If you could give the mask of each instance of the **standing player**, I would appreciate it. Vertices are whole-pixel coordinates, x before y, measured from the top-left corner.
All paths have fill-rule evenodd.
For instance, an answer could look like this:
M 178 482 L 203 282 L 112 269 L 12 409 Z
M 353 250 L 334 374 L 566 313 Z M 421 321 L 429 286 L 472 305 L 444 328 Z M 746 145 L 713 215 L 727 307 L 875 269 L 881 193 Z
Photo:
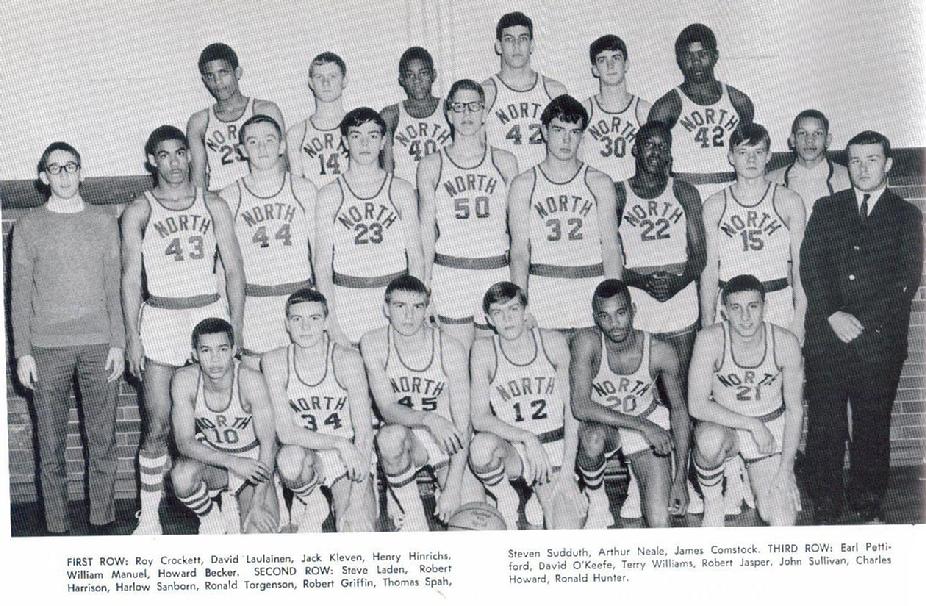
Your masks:
M 401 274 L 423 275 L 416 199 L 412 186 L 380 168 L 378 158 L 384 143 L 385 124 L 379 114 L 370 108 L 360 107 L 349 112 L 342 121 L 341 130 L 350 154 L 349 169 L 336 181 L 322 188 L 318 196 L 316 220 L 317 240 L 316 277 L 319 289 L 332 304 L 329 330 L 335 340 L 343 344 L 357 344 L 364 333 L 385 323 L 382 313 L 382 303 L 385 287 Z
M 246 281 L 243 328 L 243 342 L 239 344 L 245 363 L 257 370 L 260 355 L 290 342 L 282 321 L 287 295 L 311 285 L 311 238 L 314 233 L 315 186 L 309 181 L 286 172 L 284 154 L 286 146 L 280 125 L 271 117 L 257 113 L 247 120 L 240 128 L 241 147 L 248 163 L 249 173 L 219 193 L 233 211 L 236 236 L 241 248 Z
M 567 92 L 564 85 L 533 70 L 530 63 L 534 45 L 532 20 L 523 13 L 517 11 L 503 15 L 497 23 L 496 32 L 495 52 L 500 58 L 500 71 L 483 82 L 487 106 L 486 137 L 488 144 L 514 153 L 521 171 L 526 170 L 543 160 L 545 151 L 541 120 L 541 113 L 550 101 Z
M 649 527 L 669 527 L 669 514 L 685 515 L 688 497 L 686 488 L 690 423 L 684 395 L 680 364 L 674 347 L 646 331 L 634 329 L 635 306 L 627 286 L 619 280 L 604 280 L 596 289 L 591 301 L 596 328 L 579 331 L 575 339 L 570 370 L 574 414 L 580 422 L 579 437 L 578 468 L 585 484 L 589 502 L 589 516 L 585 528 L 606 528 L 613 523 L 603 482 L 606 458 L 620 448 L 641 484 L 645 516 Z M 660 378 L 667 396 L 660 402 L 655 393 L 655 381 Z M 673 475 L 671 460 L 673 444 L 677 463 Z
M 584 104 L 589 115 L 589 126 L 580 151 L 580 156 L 591 165 L 607 174 L 615 183 L 629 178 L 634 173 L 634 162 L 631 150 L 640 127 L 645 123 L 651 107 L 650 103 L 628 92 L 626 77 L 628 66 L 627 48 L 625 43 L 619 36 L 608 34 L 597 39 L 591 44 L 589 52 L 592 74 L 599 82 L 599 93 L 586 100 Z
M 177 498 L 200 518 L 199 534 L 224 534 L 223 517 L 213 500 L 212 491 L 227 490 L 221 509 L 238 506 L 240 531 L 244 533 L 271 533 L 278 529 L 278 504 L 272 481 L 275 446 L 273 414 L 264 382 L 259 372 L 243 367 L 234 359 L 234 335 L 230 323 L 218 318 L 207 318 L 197 324 L 192 333 L 193 358 L 197 362 L 176 371 L 171 384 L 172 405 L 171 416 L 175 440 L 181 456 L 170 473 Z
M 442 101 L 431 93 L 436 74 L 432 56 L 425 48 L 415 46 L 407 49 L 402 55 L 399 62 L 399 82 L 408 98 L 404 101 L 385 107 L 381 113 L 387 129 L 383 154 L 383 165 L 385 170 L 415 185 L 417 166 L 426 155 L 437 152 L 451 142 L 451 129 L 444 114 Z
M 203 83 L 216 102 L 211 107 L 198 111 L 189 118 L 187 125 L 187 137 L 190 142 L 193 183 L 200 188 L 218 191 L 248 173 L 247 158 L 241 153 L 239 132 L 242 124 L 254 114 L 264 114 L 273 118 L 283 128 L 284 124 L 282 114 L 275 103 L 244 96 L 239 89 L 239 81 L 243 73 L 234 50 L 224 43 L 212 43 L 201 52 L 198 62 L 198 67 Z
M 675 175 L 698 187 L 702 200 L 714 193 L 725 183 L 732 181 L 736 175 L 729 172 L 725 147 L 730 134 L 737 125 L 750 123 L 754 117 L 754 108 L 749 96 L 715 78 L 714 71 L 719 55 L 715 36 L 712 30 L 703 24 L 695 23 L 684 28 L 677 38 L 675 44 L 676 60 L 685 80 L 678 88 L 672 89 L 655 102 L 649 114 L 648 121 L 660 121 L 672 128 L 675 145 L 673 171 Z
M 587 512 L 587 502 L 578 491 L 574 473 L 578 440 L 577 425 L 570 403 L 569 382 L 570 351 L 564 336 L 556 331 L 527 327 L 527 298 L 522 288 L 510 282 L 500 282 L 489 288 L 483 299 L 484 312 L 497 334 L 490 339 L 479 339 L 474 342 L 470 358 L 472 422 L 477 433 L 470 444 L 470 467 L 492 495 L 509 529 L 516 530 L 518 498 L 509 480 L 522 477 L 539 497 L 547 529 L 581 529 Z
M 385 302 L 389 325 L 364 334 L 360 344 L 372 391 L 379 411 L 386 424 L 377 433 L 376 442 L 389 487 L 389 495 L 402 512 L 394 518 L 395 526 L 403 531 L 428 531 L 428 524 L 416 481 L 416 474 L 423 466 L 430 466 L 440 486 L 434 514 L 445 524 L 461 504 L 483 500 L 480 484 L 467 468 L 468 449 L 470 436 L 469 399 L 466 352 L 457 341 L 427 324 L 429 292 L 420 280 L 412 276 L 402 276 L 392 281 L 386 289 Z
M 328 503 L 320 489 L 322 485 L 330 488 L 333 499 L 335 523 L 338 531 L 373 531 L 375 508 L 373 500 L 371 469 L 373 442 L 370 396 L 362 361 L 358 351 L 335 344 L 326 331 L 328 307 L 324 296 L 312 289 L 301 289 L 286 299 L 286 325 L 292 344 L 269 352 L 262 357 L 261 365 L 274 410 L 278 438 L 282 446 L 277 456 L 277 467 L 284 483 L 305 506 L 305 513 L 299 523 L 299 532 L 319 532 L 329 511 Z
M 620 278 L 621 267 L 614 185 L 609 176 L 577 160 L 577 150 L 588 122 L 588 115 L 581 103 L 568 95 L 561 95 L 548 104 L 541 116 L 546 155 L 542 163 L 521 174 L 513 180 L 509 193 L 509 228 L 511 232 L 511 280 L 527 292 L 532 300 L 532 312 L 538 324 L 546 328 L 569 329 L 593 326 L 588 303 L 601 276 Z
M 489 286 L 509 277 L 508 259 L 510 244 L 507 220 L 507 186 L 517 173 L 517 161 L 511 153 L 486 145 L 482 130 L 485 120 L 484 90 L 476 81 L 465 79 L 452 84 L 444 109 L 453 128 L 453 142 L 441 152 L 424 158 L 418 167 L 418 190 L 424 260 L 424 277 L 436 294 L 435 309 L 444 330 L 469 349 L 478 329 L 481 334 L 488 334 L 491 329 L 486 322 L 479 299 Z
M 144 402 L 147 429 L 139 451 L 141 510 L 137 534 L 161 534 L 158 512 L 167 460 L 167 439 L 170 417 L 170 382 L 174 371 L 189 360 L 189 335 L 196 324 L 206 317 L 230 317 L 237 336 L 241 333 L 244 293 L 244 280 L 241 256 L 230 211 L 222 199 L 194 185 L 190 175 L 190 157 L 186 136 L 174 126 L 160 126 L 151 133 L 145 147 L 148 163 L 156 171 L 157 185 L 129 204 L 122 216 L 122 298 L 126 327 L 127 355 L 130 371 L 140 379 L 144 373 Z M 222 261 L 229 310 L 220 300 L 214 266 L 217 249 Z M 149 298 L 142 304 L 142 276 L 144 270 Z
M 320 188 L 334 180 L 347 169 L 348 151 L 338 129 L 345 113 L 342 102 L 343 91 L 347 84 L 346 64 L 340 56 L 331 52 L 323 52 L 316 56 L 310 64 L 308 86 L 314 97 L 315 111 L 310 117 L 291 127 L 287 133 L 287 152 L 291 173 L 307 178 Z
M 724 461 L 738 455 L 745 463 L 760 517 L 770 525 L 793 525 L 801 504 L 794 474 L 794 461 L 801 434 L 802 418 L 803 361 L 798 340 L 790 332 L 764 320 L 765 298 L 764 287 L 759 279 L 749 274 L 732 277 L 724 288 L 722 296 L 726 320 L 698 333 L 689 375 L 689 403 L 691 415 L 698 420 L 695 431 L 694 462 L 704 497 L 703 526 L 724 526 L 724 505 L 721 493 Z
M 814 109 L 800 111 L 793 121 L 788 143 L 795 155 L 792 163 L 768 173 L 768 180 L 781 184 L 799 194 L 804 202 L 806 215 L 809 220 L 815 201 L 851 187 L 847 168 L 830 160 L 827 156 L 827 151 L 832 139 L 829 130 L 829 121 L 823 113 Z

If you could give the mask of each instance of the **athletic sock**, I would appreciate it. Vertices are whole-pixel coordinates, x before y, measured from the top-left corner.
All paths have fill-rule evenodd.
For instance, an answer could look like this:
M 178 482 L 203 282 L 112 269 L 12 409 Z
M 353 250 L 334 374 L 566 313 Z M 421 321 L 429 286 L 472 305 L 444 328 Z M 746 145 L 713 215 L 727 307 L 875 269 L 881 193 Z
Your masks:
M 195 513 L 200 518 L 205 516 L 211 512 L 214 506 L 214 502 L 207 490 L 205 482 L 200 482 L 199 486 L 196 488 L 192 494 L 186 497 L 182 497 L 178 496 L 178 498 L 184 505 Z
M 158 509 L 163 495 L 163 478 L 167 457 L 166 453 L 158 456 L 152 457 L 140 452 L 138 457 L 140 482 L 140 507 L 142 520 L 153 519 L 158 519 Z
M 610 510 L 610 503 L 604 488 L 604 477 L 606 465 L 606 461 L 602 460 L 601 465 L 595 469 L 588 469 L 582 466 L 577 468 L 585 486 L 584 490 L 589 501 L 588 516 L 584 528 L 589 529 L 602 529 L 610 527 L 614 522 L 613 515 Z
M 397 529 L 404 531 L 425 531 L 429 530 L 427 521 L 416 480 L 417 469 L 411 465 L 407 469 L 396 474 L 385 473 L 391 495 L 402 512 L 397 516 L 392 516 Z
M 516 492 L 507 478 L 503 462 L 500 461 L 495 468 L 481 472 L 474 471 L 475 476 L 485 485 L 487 491 L 495 497 L 497 508 L 501 514 L 510 530 L 517 530 L 517 509 L 519 500 Z
M 703 526 L 724 526 L 724 505 L 723 492 L 724 462 L 709 468 L 700 466 L 696 461 L 694 465 L 703 496 L 704 508 Z

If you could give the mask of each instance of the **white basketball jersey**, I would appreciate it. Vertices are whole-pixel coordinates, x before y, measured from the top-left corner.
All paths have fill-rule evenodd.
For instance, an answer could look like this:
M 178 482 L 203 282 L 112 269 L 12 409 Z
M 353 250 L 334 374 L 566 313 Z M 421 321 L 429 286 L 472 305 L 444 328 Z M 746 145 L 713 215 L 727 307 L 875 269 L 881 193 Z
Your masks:
M 348 167 L 349 154 L 341 136 L 340 127 L 336 126 L 330 129 L 320 129 L 313 124 L 312 119 L 308 118 L 304 122 L 304 134 L 300 147 L 300 154 L 304 176 L 320 188 L 337 179 Z
M 239 144 L 239 134 L 241 126 L 254 114 L 254 99 L 250 98 L 240 116 L 232 121 L 224 121 L 216 115 L 214 107 L 210 107 L 205 134 L 205 142 L 209 179 L 209 190 L 218 191 L 246 175 L 249 171 L 247 160 L 242 154 Z
M 541 114 L 552 98 L 547 91 L 544 77 L 537 73 L 534 85 L 528 89 L 522 91 L 514 89 L 505 84 L 496 74 L 492 76 L 496 90 L 496 96 L 493 104 L 487 111 L 485 129 L 487 144 L 512 152 L 517 159 L 519 172 L 523 172 L 545 159 L 546 149 L 541 130 Z
M 563 267 L 588 266 L 602 263 L 602 256 L 596 199 L 587 183 L 588 166 L 582 163 L 573 177 L 564 182 L 556 182 L 547 177 L 540 166 L 533 167 L 534 183 L 530 201 L 530 230 L 531 264 L 553 265 Z
M 775 208 L 775 201 L 778 185 L 769 183 L 761 199 L 751 206 L 742 205 L 736 198 L 731 187 L 723 189 L 724 209 L 718 226 L 719 280 L 726 281 L 740 274 L 751 274 L 764 282 L 787 278 L 789 262 L 791 258 L 789 230 Z
M 629 374 L 620 374 L 613 371 L 609 364 L 604 334 L 601 335 L 601 359 L 598 371 L 592 381 L 591 400 L 595 403 L 620 413 L 641 417 L 646 417 L 654 411 L 657 404 L 654 396 L 655 380 L 651 375 L 651 334 L 643 331 L 643 345 L 640 363 L 636 370 Z
M 391 193 L 393 174 L 386 174 L 379 191 L 369 198 L 360 197 L 353 192 L 342 175 L 337 182 L 341 192 L 341 202 L 334 216 L 334 246 L 333 267 L 335 272 L 345 275 L 361 277 L 377 277 L 405 271 L 407 267 L 405 236 L 400 213 L 392 201 Z
M 809 220 L 814 204 L 818 199 L 832 195 L 836 192 L 851 188 L 851 184 L 847 169 L 827 159 L 811 169 L 807 169 L 796 162 L 768 174 L 767 178 L 792 190 L 800 195 L 804 203 L 807 220 Z
M 195 428 L 202 441 L 214 449 L 228 453 L 241 453 L 260 446 L 255 431 L 251 411 L 245 411 L 241 403 L 238 384 L 239 374 L 239 362 L 234 360 L 233 375 L 230 394 L 226 402 L 213 401 L 211 406 L 207 403 L 201 370 L 199 374 L 194 407 Z M 212 398 L 217 400 L 219 396 L 213 394 Z
M 422 118 L 416 118 L 410 115 L 405 107 L 405 102 L 398 102 L 398 119 L 393 136 L 394 174 L 417 187 L 417 165 L 424 156 L 438 151 L 452 142 L 450 127 L 443 112 L 444 100 L 440 98 L 434 112 L 429 116 Z
M 504 351 L 504 343 L 497 334 L 493 336 L 496 364 L 495 372 L 490 382 L 490 406 L 496 417 L 508 424 L 539 436 L 562 430 L 564 426 L 564 403 L 559 390 L 569 386 L 556 386 L 556 370 L 544 348 L 540 329 L 536 328 L 530 330 L 535 350 L 529 361 L 521 364 L 512 361 Z
M 192 203 L 184 210 L 171 210 L 162 205 L 150 191 L 144 192 L 150 208 L 148 220 L 144 230 L 141 248 L 148 292 L 153 296 L 171 298 L 191 297 L 214 294 L 218 292 L 214 267 L 217 245 L 212 223 L 212 217 L 205 204 L 203 192 L 197 188 Z
M 248 284 L 271 286 L 307 281 L 312 275 L 308 252 L 312 216 L 311 209 L 306 209 L 294 193 L 291 173 L 286 172 L 283 178 L 279 190 L 271 196 L 263 197 L 251 192 L 244 178 L 238 180 L 234 186 L 238 191 L 238 205 L 235 211 L 235 231 L 242 255 L 246 280 Z
M 507 185 L 495 163 L 492 148 L 487 148 L 482 160 L 473 167 L 463 167 L 456 164 L 445 151 L 441 151 L 441 166 L 435 194 L 436 218 L 439 235 L 435 243 L 435 252 L 444 255 L 473 259 L 504 255 L 508 253 L 510 240 L 507 229 Z
M 592 166 L 609 175 L 615 183 L 630 178 L 635 172 L 635 160 L 631 151 L 637 132 L 642 125 L 639 114 L 640 98 L 632 94 L 626 107 L 617 112 L 610 112 L 602 108 L 596 94 L 587 101 L 591 108 L 588 126 L 583 136 L 580 149 L 580 157 Z
M 395 335 L 391 325 L 387 329 L 387 346 L 388 350 L 385 368 L 385 372 L 397 401 L 401 405 L 417 411 L 434 412 L 452 421 L 449 396 L 449 381 L 444 369 L 441 331 L 431 329 L 430 353 L 426 364 L 418 368 L 404 360 L 395 343 Z
M 352 439 L 354 435 L 347 390 L 337 379 L 334 358 L 335 346 L 326 335 L 326 347 L 324 372 L 320 378 L 301 376 L 295 361 L 295 344 L 290 344 L 287 350 L 288 368 L 288 377 L 286 390 L 293 421 L 296 425 L 312 431 Z
M 710 105 L 700 105 L 693 102 L 680 88 L 676 89 L 681 102 L 682 108 L 678 119 L 672 130 L 672 143 L 673 169 L 674 173 L 731 173 L 732 169 L 727 160 L 727 147 L 730 135 L 741 120 L 731 101 L 727 86 L 721 83 L 722 91 L 719 101 Z
M 718 404 L 740 414 L 752 417 L 761 417 L 780 410 L 783 406 L 783 376 L 776 359 L 774 329 L 773 325 L 763 321 L 763 328 L 765 335 L 765 351 L 762 359 L 757 366 L 743 366 L 737 363 L 732 347 L 729 324 L 725 320 L 722 324 L 724 335 L 724 346 L 723 359 L 719 369 L 715 370 L 712 382 L 712 395 Z

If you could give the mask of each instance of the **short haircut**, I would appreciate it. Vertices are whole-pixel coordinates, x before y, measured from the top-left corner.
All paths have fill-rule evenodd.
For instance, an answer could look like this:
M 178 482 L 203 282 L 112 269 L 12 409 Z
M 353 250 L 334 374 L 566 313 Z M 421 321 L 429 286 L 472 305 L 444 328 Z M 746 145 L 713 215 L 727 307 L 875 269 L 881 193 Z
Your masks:
M 517 297 L 522 306 L 526 306 L 528 301 L 527 295 L 521 287 L 509 281 L 502 281 L 494 284 L 487 290 L 482 299 L 482 308 L 485 314 L 488 315 L 492 304 L 503 304 Z
M 590 45 L 589 52 L 590 60 L 592 64 L 596 64 L 596 59 L 599 54 L 604 51 L 620 51 L 626 61 L 628 57 L 627 48 L 625 42 L 618 36 L 611 34 L 601 36 Z
M 224 43 L 212 43 L 203 49 L 198 60 L 198 68 L 201 74 L 205 67 L 209 62 L 217 60 L 223 60 L 229 63 L 233 70 L 239 68 L 239 61 L 236 53 L 231 47 Z
M 453 83 L 445 99 L 445 111 L 449 112 L 452 103 L 456 93 L 461 90 L 469 90 L 478 93 L 480 100 L 480 102 L 485 103 L 485 92 L 481 84 L 471 79 L 461 79 Z
M 650 121 L 640 127 L 634 139 L 635 143 L 643 141 L 653 134 L 658 134 L 662 136 L 671 148 L 672 140 L 672 134 L 671 129 L 668 125 L 661 121 Z
M 244 141 L 246 131 L 249 126 L 260 123 L 266 123 L 272 125 L 281 139 L 283 138 L 283 133 L 281 127 L 277 121 L 269 115 L 263 114 L 254 114 L 249 119 L 244 122 L 238 131 L 238 138 L 240 142 Z
M 689 44 L 696 42 L 700 42 L 704 48 L 715 51 L 717 50 L 716 38 L 712 30 L 706 25 L 699 23 L 695 23 L 689 25 L 682 30 L 676 39 L 674 47 L 676 55 L 681 54 Z
M 733 294 L 740 292 L 754 291 L 759 293 L 762 301 L 765 301 L 766 294 L 764 285 L 756 276 L 749 274 L 741 274 L 730 279 L 723 287 L 721 297 L 722 304 L 726 304 L 729 297 Z
M 386 126 L 385 122 L 378 112 L 371 108 L 367 107 L 358 107 L 348 112 L 343 118 L 340 124 L 340 129 L 342 136 L 348 136 L 350 127 L 357 127 L 368 122 L 374 122 L 379 128 L 381 134 L 385 136 L 386 130 Z
M 192 346 L 194 350 L 198 347 L 199 340 L 201 336 L 209 334 L 218 334 L 223 333 L 227 336 L 230 346 L 235 344 L 233 328 L 229 322 L 220 318 L 210 317 L 199 322 L 193 329 L 191 340 Z
M 531 19 L 521 11 L 515 11 L 506 14 L 501 17 L 497 23 L 496 28 L 496 39 L 500 41 L 502 37 L 502 31 L 510 27 L 521 26 L 527 28 L 530 38 L 533 39 L 533 23 Z
M 866 130 L 857 134 L 850 139 L 846 146 L 846 152 L 848 152 L 849 146 L 854 145 L 879 144 L 882 148 L 885 158 L 891 157 L 891 148 L 889 139 L 884 135 L 879 132 L 871 130 Z
M 597 307 L 596 301 L 610 299 L 619 295 L 626 298 L 628 302 L 632 301 L 630 292 L 627 286 L 623 281 L 616 279 L 607 279 L 598 284 L 594 291 L 592 301 L 593 308 Z
M 347 70 L 346 64 L 340 56 L 330 51 L 325 51 L 315 56 L 312 60 L 309 67 L 309 76 L 311 77 L 314 67 L 326 63 L 334 63 L 340 69 L 342 76 L 346 76 Z
M 588 112 L 578 100 L 567 94 L 562 94 L 551 101 L 544 109 L 541 115 L 541 122 L 546 128 L 553 120 L 557 118 L 566 123 L 579 123 L 583 131 L 587 127 L 589 120 Z
M 46 147 L 42 154 L 38 164 L 38 172 L 45 172 L 48 164 L 48 160 L 52 153 L 56 151 L 64 151 L 69 153 L 75 157 L 78 165 L 81 165 L 81 158 L 79 152 L 69 143 L 61 141 L 55 141 Z
M 767 150 L 771 148 L 771 140 L 767 129 L 759 123 L 744 123 L 740 122 L 735 128 L 730 136 L 729 143 L 729 149 L 732 150 L 738 145 L 743 144 L 750 146 L 756 146 L 764 143 Z
M 791 132 L 793 135 L 797 131 L 800 121 L 804 119 L 815 119 L 819 121 L 824 125 L 824 129 L 829 133 L 829 121 L 825 115 L 821 111 L 814 109 L 806 109 L 797 114 L 792 123 Z
M 420 279 L 409 274 L 405 274 L 392 280 L 387 286 L 385 292 L 385 302 L 390 303 L 393 292 L 400 291 L 410 292 L 423 295 L 426 302 L 430 302 L 430 291 Z
M 169 125 L 162 125 L 152 131 L 145 145 L 145 151 L 147 155 L 154 155 L 159 144 L 165 141 L 174 140 L 181 141 L 188 149 L 189 143 L 185 133 L 175 126 Z
M 400 58 L 398 67 L 400 76 L 404 74 L 405 70 L 410 62 L 417 59 L 423 62 L 430 70 L 434 70 L 434 61 L 432 55 L 425 48 L 418 46 L 413 46 L 404 51 Z
M 285 310 L 287 318 L 291 308 L 297 304 L 306 303 L 318 303 L 322 305 L 326 318 L 328 313 L 328 303 L 326 297 L 320 292 L 313 288 L 301 288 L 290 295 L 286 301 Z

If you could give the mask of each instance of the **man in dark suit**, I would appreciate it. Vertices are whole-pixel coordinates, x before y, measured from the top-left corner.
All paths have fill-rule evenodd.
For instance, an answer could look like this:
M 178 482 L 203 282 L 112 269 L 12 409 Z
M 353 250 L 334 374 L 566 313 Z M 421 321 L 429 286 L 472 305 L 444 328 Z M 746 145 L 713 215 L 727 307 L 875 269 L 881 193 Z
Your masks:
M 835 523 L 843 508 L 843 466 L 846 439 L 850 439 L 850 469 L 846 491 L 849 507 L 865 522 L 884 521 L 881 503 L 888 483 L 890 414 L 907 348 L 907 334 L 911 301 L 921 280 L 923 254 L 921 211 L 886 188 L 891 162 L 889 140 L 880 133 L 864 130 L 847 143 L 848 166 L 852 187 L 816 201 L 801 249 L 801 275 L 808 299 L 805 351 L 809 407 L 806 457 L 815 524 Z M 851 433 L 847 422 L 847 399 L 852 403 Z

